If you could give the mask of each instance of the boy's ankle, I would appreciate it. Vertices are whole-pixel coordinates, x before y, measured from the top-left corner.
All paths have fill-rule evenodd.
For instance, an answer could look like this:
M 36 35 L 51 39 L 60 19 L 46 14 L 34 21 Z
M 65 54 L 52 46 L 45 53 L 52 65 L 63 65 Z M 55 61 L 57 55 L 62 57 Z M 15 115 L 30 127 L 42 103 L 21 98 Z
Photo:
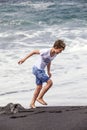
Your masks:
M 35 104 L 32 104 L 31 102 L 30 107 L 31 108 L 36 108 Z

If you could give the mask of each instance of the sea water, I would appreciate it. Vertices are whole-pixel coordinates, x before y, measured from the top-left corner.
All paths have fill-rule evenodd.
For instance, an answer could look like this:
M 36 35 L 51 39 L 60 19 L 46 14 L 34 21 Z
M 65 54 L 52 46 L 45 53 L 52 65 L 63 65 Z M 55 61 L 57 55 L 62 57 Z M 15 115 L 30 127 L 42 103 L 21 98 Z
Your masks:
M 53 83 L 53 87 L 48 91 L 44 98 L 48 103 L 49 106 L 72 105 L 87 105 L 87 1 L 85 0 L 0 0 L 0 106 L 5 105 L 10 102 L 22 104 L 24 107 L 29 107 L 29 104 L 33 95 L 34 90 L 36 86 L 35 83 L 35 78 L 32 73 L 32 67 L 34 63 L 37 59 L 39 55 L 35 55 L 29 58 L 26 62 L 21 65 L 18 65 L 18 61 L 25 56 L 35 49 L 45 49 L 52 47 L 56 39 L 63 39 L 66 44 L 66 49 L 54 59 L 51 66 L 51 70 Z M 41 105 L 38 102 L 37 105 Z

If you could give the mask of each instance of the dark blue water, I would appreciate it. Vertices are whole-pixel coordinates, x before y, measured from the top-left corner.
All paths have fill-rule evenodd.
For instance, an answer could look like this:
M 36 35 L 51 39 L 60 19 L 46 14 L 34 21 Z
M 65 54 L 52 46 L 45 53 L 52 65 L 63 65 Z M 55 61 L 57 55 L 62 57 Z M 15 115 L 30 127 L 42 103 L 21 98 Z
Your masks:
M 86 22 L 87 18 L 87 2 L 83 0 L 84 1 L 79 0 L 81 1 L 73 0 L 74 1 L 65 0 L 58 0 L 60 1 L 54 0 L 48 1 L 46 0 L 42 1 L 38 0 L 34 1 L 26 1 L 28 0 L 23 1 L 19 0 L 19 1 L 14 0 L 12 1 L 10 0 L 6 2 L 5 1 L 1 2 L 0 9 L 1 15 L 1 19 L 2 19 L 1 23 L 6 24 L 7 24 L 8 27 L 11 23 L 13 28 L 14 26 L 18 28 L 19 24 L 21 29 L 22 27 L 22 29 L 26 27 L 31 28 L 31 24 L 34 28 L 38 25 L 39 28 L 39 23 L 46 24 L 51 26 L 52 25 L 57 25 L 67 23 L 69 20 L 70 22 L 75 21 L 77 23 L 81 22 L 82 23 L 82 26 L 86 25 L 83 23 L 82 22 Z M 14 22 L 13 24 L 10 22 Z M 35 25 L 36 23 L 36 26 Z

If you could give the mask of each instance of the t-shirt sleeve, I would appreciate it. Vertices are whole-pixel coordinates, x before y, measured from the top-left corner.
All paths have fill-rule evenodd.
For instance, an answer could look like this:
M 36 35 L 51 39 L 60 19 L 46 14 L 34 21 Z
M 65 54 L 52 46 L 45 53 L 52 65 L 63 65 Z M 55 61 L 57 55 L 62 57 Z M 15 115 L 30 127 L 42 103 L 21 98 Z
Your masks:
M 45 55 L 48 51 L 47 49 L 42 49 L 41 51 L 40 49 L 40 54 L 41 56 Z

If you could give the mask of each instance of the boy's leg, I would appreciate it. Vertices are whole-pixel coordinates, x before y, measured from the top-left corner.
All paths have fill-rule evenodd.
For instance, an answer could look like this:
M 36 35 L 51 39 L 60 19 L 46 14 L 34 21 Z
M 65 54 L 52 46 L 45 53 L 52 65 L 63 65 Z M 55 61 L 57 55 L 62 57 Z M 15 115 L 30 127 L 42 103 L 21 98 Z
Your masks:
M 37 101 L 40 103 L 44 105 L 48 105 L 47 104 L 43 99 L 43 97 L 48 90 L 52 85 L 53 84 L 52 80 L 49 79 L 47 82 L 46 86 L 43 87 L 37 98 Z
M 30 104 L 31 109 L 32 108 L 35 108 L 35 102 L 42 88 L 42 85 L 38 85 L 35 90 L 32 100 Z

